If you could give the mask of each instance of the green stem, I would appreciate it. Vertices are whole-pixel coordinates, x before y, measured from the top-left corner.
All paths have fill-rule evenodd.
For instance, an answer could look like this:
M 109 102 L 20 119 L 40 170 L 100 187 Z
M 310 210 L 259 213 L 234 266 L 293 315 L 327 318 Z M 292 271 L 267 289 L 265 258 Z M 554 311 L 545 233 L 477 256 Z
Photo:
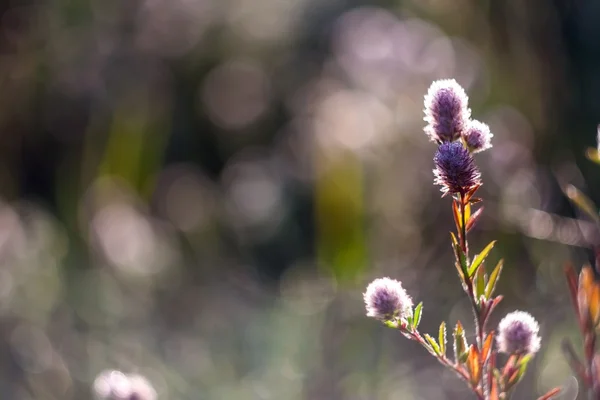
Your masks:
M 481 353 L 484 337 L 484 322 L 479 316 L 480 308 L 477 302 L 471 277 L 465 277 L 468 297 L 470 298 L 474 319 L 474 324 L 476 331 L 476 345 L 479 355 Z M 466 211 L 466 197 L 462 192 L 460 195 L 460 209 L 461 219 L 460 234 L 461 246 L 467 260 L 469 260 L 467 235 L 465 209 Z M 486 379 L 487 375 L 485 361 L 481 366 L 483 372 L 481 375 L 481 388 L 486 399 L 488 390 L 487 391 Z
M 452 370 L 466 383 L 471 387 L 479 400 L 485 400 L 484 394 L 482 392 L 479 388 L 475 388 L 471 386 L 469 377 L 466 372 L 462 369 L 458 367 L 453 363 L 444 355 L 435 355 L 436 359 L 443 365 Z M 429 344 L 428 344 L 418 331 L 408 331 L 409 335 L 416 341 L 428 350 L 430 348 Z

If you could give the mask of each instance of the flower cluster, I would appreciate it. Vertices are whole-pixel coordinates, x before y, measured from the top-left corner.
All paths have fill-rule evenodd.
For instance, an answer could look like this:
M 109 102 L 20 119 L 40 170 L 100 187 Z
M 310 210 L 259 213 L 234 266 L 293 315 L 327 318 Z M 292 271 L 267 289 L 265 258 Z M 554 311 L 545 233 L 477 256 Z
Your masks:
M 515 311 L 505 316 L 498 325 L 498 334 L 497 339 L 499 351 L 503 353 L 512 354 L 534 354 L 539 350 L 541 340 L 538 335 L 539 327 L 538 323 L 529 313 L 522 311 Z
M 367 316 L 382 320 L 393 320 L 394 318 L 405 319 L 412 314 L 412 301 L 410 297 L 403 288 L 400 282 L 386 277 L 374 280 L 368 287 L 364 295 L 364 299 L 367 311 Z
M 425 120 L 428 124 L 424 129 L 430 140 L 440 144 L 434 159 L 435 167 L 434 171 L 436 184 L 441 185 L 443 194 L 464 194 L 481 185 L 480 174 L 471 154 L 483 151 L 491 147 L 491 141 L 492 135 L 487 125 L 477 120 L 470 120 L 471 112 L 468 106 L 468 98 L 463 88 L 453 79 L 434 81 L 429 89 L 424 102 Z
M 491 242 L 476 256 L 470 258 L 467 234 L 476 224 L 482 212 L 482 207 L 473 212 L 472 208 L 482 200 L 473 196 L 481 185 L 481 176 L 472 154 L 491 148 L 491 135 L 488 125 L 471 119 L 465 92 L 453 79 L 433 82 L 425 98 L 425 119 L 428 123 L 425 132 L 438 146 L 434 159 L 434 184 L 442 186 L 442 193 L 452 195 L 452 207 L 456 231 L 451 234 L 451 242 L 455 257 L 455 265 L 462 287 L 470 301 L 474 317 L 475 335 L 473 343 L 469 344 L 462 324 L 458 320 L 453 331 L 454 359 L 447 357 L 447 331 L 445 321 L 440 324 L 438 335 L 423 334 L 418 330 L 423 310 L 423 302 L 413 308 L 412 300 L 399 281 L 387 277 L 374 280 L 367 288 L 364 294 L 364 300 L 368 316 L 382 321 L 386 326 L 397 329 L 406 337 L 419 343 L 443 365 L 453 371 L 467 384 L 479 400 L 498 400 L 508 398 L 515 386 L 522 378 L 533 355 L 539 351 L 541 342 L 538 323 L 529 313 L 517 311 L 507 314 L 501 321 L 495 331 L 486 330 L 490 316 L 502 299 L 502 295 L 494 295 L 495 288 L 503 267 L 501 259 L 493 269 L 485 271 L 487 258 L 495 243 Z M 554 388 L 539 399 L 547 400 L 554 396 L 559 390 Z M 506 353 L 509 357 L 502 367 L 497 353 Z M 595 316 L 594 321 L 600 321 L 600 305 Z
M 137 374 L 128 374 L 115 370 L 107 370 L 99 374 L 96 378 L 93 384 L 93 389 L 95 397 L 100 400 L 157 400 L 157 392 L 146 378 Z
M 457 193 L 464 194 L 481 184 L 480 173 L 473 158 L 467 149 L 459 142 L 452 142 L 450 143 L 442 143 L 439 147 L 434 157 L 434 163 L 436 167 L 434 171 L 435 178 L 434 183 L 442 186 L 442 193 Z

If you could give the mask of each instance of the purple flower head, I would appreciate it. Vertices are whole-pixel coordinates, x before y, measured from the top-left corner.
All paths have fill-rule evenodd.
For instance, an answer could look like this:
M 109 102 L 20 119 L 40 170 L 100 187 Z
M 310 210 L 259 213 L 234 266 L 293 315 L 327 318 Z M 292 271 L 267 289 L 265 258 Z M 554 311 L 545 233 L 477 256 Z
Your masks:
M 515 311 L 506 315 L 500 322 L 498 327 L 497 340 L 499 351 L 508 354 L 534 354 L 539 350 L 541 340 L 538 334 L 539 330 L 539 326 L 537 322 L 529 313 L 521 311 Z
M 370 283 L 364 294 L 364 299 L 366 306 L 367 316 L 382 320 L 391 320 L 396 317 L 403 319 L 412 315 L 412 301 L 410 297 L 402 287 L 401 282 L 386 277 L 377 279 Z
M 140 375 L 127 375 L 119 371 L 113 370 L 108 370 L 99 374 L 96 378 L 93 385 L 93 390 L 96 398 L 103 400 L 157 400 L 157 393 L 148 380 Z
M 456 141 L 466 129 L 470 118 L 470 110 L 468 107 L 468 98 L 463 88 L 453 79 L 433 81 L 424 100 L 425 121 L 429 124 L 425 128 L 425 132 L 430 138 L 430 140 L 439 143 Z
M 434 157 L 435 168 L 433 171 L 435 176 L 434 183 L 442 186 L 441 192 L 453 194 L 454 193 L 465 193 L 474 187 L 481 184 L 480 173 L 471 154 L 460 142 L 454 142 L 450 143 L 442 143 L 439 147 Z
M 486 124 L 476 120 L 472 120 L 469 124 L 467 129 L 463 135 L 464 140 L 468 149 L 473 153 L 480 152 L 492 147 L 491 143 L 491 139 L 493 135 L 490 131 L 489 126 Z

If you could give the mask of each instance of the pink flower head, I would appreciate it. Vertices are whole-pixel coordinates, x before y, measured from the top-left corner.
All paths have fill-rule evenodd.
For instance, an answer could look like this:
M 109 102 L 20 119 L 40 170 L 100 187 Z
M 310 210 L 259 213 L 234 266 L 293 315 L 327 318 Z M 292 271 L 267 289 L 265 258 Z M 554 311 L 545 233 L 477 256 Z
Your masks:
M 471 152 L 475 153 L 483 151 L 492 147 L 491 143 L 491 139 L 493 135 L 490 131 L 489 126 L 486 124 L 476 120 L 472 120 L 469 124 L 467 129 L 463 135 L 463 138 L 468 148 Z
M 401 282 L 386 277 L 377 279 L 369 284 L 364 295 L 364 299 L 366 306 L 367 316 L 382 320 L 391 320 L 397 317 L 401 319 L 404 319 L 412 314 L 412 300 L 403 288 Z
M 506 315 L 501 321 L 498 326 L 497 339 L 498 347 L 500 352 L 510 354 L 534 354 L 539 350 L 540 346 L 541 340 L 538 334 L 539 330 L 539 326 L 537 322 L 529 313 L 521 311 L 515 311 Z
M 424 100 L 424 109 L 425 115 L 424 119 L 428 124 L 425 128 L 425 132 L 430 138 L 430 140 L 438 143 L 451 142 L 456 141 L 465 132 L 470 118 L 470 110 L 468 107 L 468 98 L 463 88 L 453 79 L 439 80 L 432 83 Z
M 434 183 L 442 186 L 442 192 L 451 194 L 458 193 L 465 193 L 474 187 L 481 184 L 480 173 L 469 151 L 459 142 L 454 142 L 450 143 L 442 143 L 439 147 L 434 157 L 435 168 L 433 171 L 435 176 Z

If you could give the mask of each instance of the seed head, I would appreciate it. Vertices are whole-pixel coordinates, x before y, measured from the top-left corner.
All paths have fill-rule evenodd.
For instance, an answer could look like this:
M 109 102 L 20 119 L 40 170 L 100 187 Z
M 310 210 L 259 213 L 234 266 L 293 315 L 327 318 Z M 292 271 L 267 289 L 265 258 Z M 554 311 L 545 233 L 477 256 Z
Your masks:
M 474 187 L 481 184 L 480 173 L 471 154 L 460 142 L 453 142 L 451 143 L 442 143 L 439 147 L 434 157 L 435 168 L 433 171 L 435 176 L 434 183 L 442 186 L 441 190 L 444 194 L 449 193 L 460 193 L 464 194 Z
M 473 153 L 481 152 L 492 147 L 491 143 L 491 139 L 493 135 L 490 131 L 489 126 L 486 124 L 476 120 L 472 120 L 469 124 L 467 129 L 463 135 L 463 138 L 466 144 L 468 149 Z
M 367 316 L 382 320 L 391 320 L 397 317 L 403 319 L 412 315 L 412 301 L 410 297 L 402 287 L 401 282 L 386 277 L 377 279 L 370 283 L 364 294 L 364 299 L 366 306 Z
M 466 129 L 470 118 L 470 110 L 468 107 L 468 98 L 463 88 L 453 79 L 439 80 L 432 83 L 424 99 L 425 115 L 424 119 L 428 124 L 425 128 L 425 132 L 429 136 L 430 140 L 439 143 L 448 142 L 452 142 L 460 137 Z
M 506 315 L 501 321 L 498 326 L 497 343 L 500 352 L 510 354 L 534 354 L 539 350 L 540 346 L 541 340 L 538 334 L 539 330 L 539 326 L 537 322 L 529 313 L 521 311 L 515 311 Z

